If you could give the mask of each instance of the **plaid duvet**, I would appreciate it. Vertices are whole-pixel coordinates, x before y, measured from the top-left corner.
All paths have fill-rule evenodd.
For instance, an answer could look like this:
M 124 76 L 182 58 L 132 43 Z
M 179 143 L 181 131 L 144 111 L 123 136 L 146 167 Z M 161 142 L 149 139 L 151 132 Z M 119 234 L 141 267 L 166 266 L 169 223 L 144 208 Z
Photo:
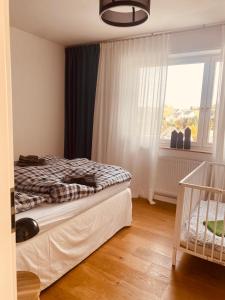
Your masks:
M 49 195 L 45 194 L 35 194 L 27 193 L 15 192 L 15 203 L 16 213 L 17 213 L 29 210 L 42 203 L 47 202 L 48 202 L 49 198 Z
M 44 202 L 53 203 L 59 203 L 71 201 L 86 197 L 102 190 L 112 185 L 128 181 L 131 179 L 130 173 L 120 167 L 98 163 L 87 159 L 73 159 L 75 160 L 60 159 L 53 157 L 45 157 L 48 165 L 31 167 L 21 167 L 15 166 L 15 198 L 16 212 L 18 213 L 22 211 L 28 210 Z M 86 174 L 95 174 L 96 182 L 96 187 L 92 187 L 76 184 L 67 184 L 63 182 L 63 178 L 68 175 L 70 176 L 77 175 L 82 176 Z

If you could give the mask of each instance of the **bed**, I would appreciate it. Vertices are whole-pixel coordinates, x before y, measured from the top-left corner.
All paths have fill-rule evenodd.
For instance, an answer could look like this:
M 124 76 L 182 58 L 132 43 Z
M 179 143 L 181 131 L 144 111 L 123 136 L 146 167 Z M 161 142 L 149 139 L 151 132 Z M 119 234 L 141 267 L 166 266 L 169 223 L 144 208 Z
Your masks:
M 27 241 L 17 244 L 17 270 L 32 271 L 40 277 L 42 291 L 57 280 L 87 257 L 109 239 L 117 232 L 124 227 L 131 225 L 132 219 L 132 207 L 130 186 L 130 179 L 126 176 L 117 183 L 112 184 L 96 192 L 90 192 L 88 196 L 79 198 L 73 201 L 53 202 L 47 196 L 44 201 L 35 205 L 31 209 L 27 209 L 28 203 L 22 207 L 24 211 L 20 211 L 16 216 L 16 220 L 26 217 L 30 217 L 34 219 L 38 222 L 40 230 L 39 234 Z M 25 193 L 24 188 L 18 192 Z M 17 189 L 20 187 L 16 184 Z

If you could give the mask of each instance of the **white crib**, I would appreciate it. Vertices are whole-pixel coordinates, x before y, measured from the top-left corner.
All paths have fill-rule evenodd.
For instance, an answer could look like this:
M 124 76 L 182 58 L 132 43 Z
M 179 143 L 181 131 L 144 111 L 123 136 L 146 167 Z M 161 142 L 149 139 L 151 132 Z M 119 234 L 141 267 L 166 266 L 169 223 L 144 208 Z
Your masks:
M 176 255 L 178 249 L 189 254 L 217 263 L 225 266 L 225 241 L 224 237 L 225 231 L 224 225 L 225 223 L 225 164 L 204 162 L 179 183 L 179 191 L 176 214 L 175 231 L 173 254 L 173 266 L 176 266 Z M 219 220 L 224 222 L 222 223 L 223 227 L 222 232 L 219 236 L 214 233 Z M 208 228 L 208 221 L 214 221 L 213 226 L 214 230 L 210 231 Z

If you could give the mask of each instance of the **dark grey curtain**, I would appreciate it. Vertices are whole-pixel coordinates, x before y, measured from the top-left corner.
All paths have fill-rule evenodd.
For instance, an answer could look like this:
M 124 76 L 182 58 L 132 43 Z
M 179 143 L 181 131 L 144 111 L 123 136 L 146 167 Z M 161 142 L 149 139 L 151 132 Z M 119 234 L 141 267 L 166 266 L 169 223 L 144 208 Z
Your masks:
M 89 45 L 65 48 L 66 59 L 65 57 L 65 135 L 64 154 L 66 158 L 70 159 L 82 157 L 91 158 L 92 137 L 93 129 L 93 123 L 95 100 L 97 78 L 100 48 L 99 43 L 94 45 Z

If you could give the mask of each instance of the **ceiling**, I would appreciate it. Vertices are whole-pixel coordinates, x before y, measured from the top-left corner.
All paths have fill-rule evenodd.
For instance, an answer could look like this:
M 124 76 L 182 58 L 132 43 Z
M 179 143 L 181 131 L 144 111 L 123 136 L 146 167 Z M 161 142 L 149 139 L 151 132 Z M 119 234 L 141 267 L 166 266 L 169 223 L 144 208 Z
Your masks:
M 99 0 L 10 0 L 10 11 L 11 25 L 20 29 L 37 35 L 64 45 L 69 45 L 93 42 L 147 33 L 162 31 L 173 30 L 197 26 L 205 24 L 211 24 L 225 22 L 225 0 L 152 0 L 151 11 L 151 18 L 145 23 L 136 27 L 126 28 L 119 28 L 110 26 L 103 23 L 99 18 L 98 12 L 99 8 Z

